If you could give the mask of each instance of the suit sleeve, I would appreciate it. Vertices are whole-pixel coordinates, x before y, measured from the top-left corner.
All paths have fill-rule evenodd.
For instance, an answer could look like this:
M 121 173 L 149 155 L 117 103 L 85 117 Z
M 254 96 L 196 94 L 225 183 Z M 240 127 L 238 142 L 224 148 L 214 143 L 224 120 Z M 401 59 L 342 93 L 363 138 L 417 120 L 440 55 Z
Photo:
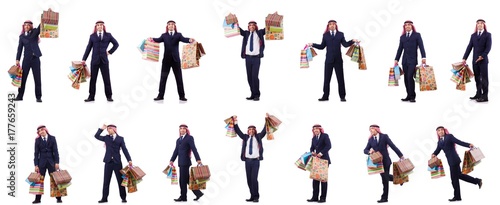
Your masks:
M 426 58 L 426 54 L 424 46 L 423 41 L 420 34 L 419 35 L 417 41 L 419 47 L 420 53 L 421 51 L 421 56 L 422 58 Z
M 311 140 L 311 144 L 310 151 L 311 153 L 315 151 L 315 148 L 313 144 L 313 139 Z
M 486 41 L 486 47 L 484 51 L 481 55 L 483 58 L 487 58 L 488 55 L 491 49 L 492 42 L 491 35 L 490 33 L 487 37 L 488 37 Z
M 189 43 L 189 39 L 191 38 L 185 37 L 181 34 L 183 33 L 179 33 L 180 37 L 180 41 L 185 43 Z
M 163 34 L 158 38 L 152 38 L 153 41 L 159 43 L 160 42 L 164 42 Z
M 322 153 L 324 156 L 326 152 L 327 154 L 331 148 L 331 142 L 328 134 L 324 134 L 323 138 L 325 145 L 323 149 L 319 151 L 321 152 L 318 153 Z
M 341 42 L 342 46 L 347 47 L 352 46 L 350 45 L 354 44 L 354 41 L 350 40 L 351 41 L 346 41 L 345 38 L 345 36 L 342 36 Z
M 401 158 L 403 155 L 403 154 L 392 141 L 389 137 L 390 136 L 386 135 L 387 139 L 387 143 L 391 148 L 398 156 L 399 157 Z
M 178 145 L 177 140 L 175 144 L 176 144 L 176 145 L 171 158 L 170 161 L 173 162 L 175 161 L 178 155 Z
M 18 60 L 20 60 L 23 48 L 23 46 L 22 42 L 21 37 L 19 37 L 18 50 L 17 48 L 16 60 L 20 61 Z
M 54 140 L 52 141 L 54 141 L 52 149 L 54 158 L 56 164 L 59 164 L 60 158 L 59 159 L 59 154 L 58 150 L 57 141 L 55 137 L 53 137 Z
M 323 35 L 321 44 L 319 44 L 313 43 L 312 47 L 315 48 L 322 50 L 323 49 L 326 47 L 326 44 L 324 35 Z
M 99 128 L 96 133 L 94 137 L 98 140 L 100 141 L 104 141 L 104 137 L 106 136 L 101 136 L 101 134 L 103 131 L 104 130 Z
M 258 134 L 260 139 L 264 138 L 267 132 L 266 131 L 266 124 L 264 124 L 264 126 L 261 132 L 259 133 Z
M 238 27 L 240 32 L 240 35 L 243 36 L 244 36 L 246 31 L 244 30 L 240 27 Z
M 191 135 L 191 139 L 189 140 L 189 144 L 190 148 L 194 155 L 196 160 L 198 161 L 201 160 L 201 159 L 197 151 L 197 149 L 195 145 L 194 139 Z
M 113 45 L 111 49 L 109 50 L 109 54 L 113 54 L 117 49 L 119 47 L 119 43 L 117 41 L 111 34 L 110 32 L 111 41 L 112 45 Z
M 439 142 L 438 140 L 437 146 L 434 152 L 432 153 L 436 156 L 441 152 L 442 148 L 443 147 L 439 146 Z
M 124 154 L 128 162 L 133 160 L 131 158 L 131 157 L 126 146 L 124 138 L 122 136 L 122 140 L 121 147 L 122 151 Z
M 265 32 L 266 34 L 265 29 L 259 29 L 258 31 L 258 35 L 259 34 L 263 36 L 265 36 Z
M 235 131 L 239 137 L 243 140 L 244 140 L 244 137 L 245 133 L 244 135 L 240 129 L 238 124 L 236 124 L 234 125 Z
M 472 51 L 473 45 L 472 34 L 471 37 L 469 41 L 469 43 L 467 47 L 463 57 L 462 59 L 463 59 L 467 60 L 468 56 L 469 56 L 471 51 Z
M 453 143 L 460 145 L 464 147 L 470 147 L 470 143 L 464 142 L 456 138 L 451 134 L 448 136 L 450 136 Z
M 403 44 L 401 40 L 401 37 L 400 40 L 397 52 L 395 59 L 397 61 L 399 61 L 401 57 L 403 50 Z
M 37 166 L 39 165 L 39 158 L 40 152 L 38 144 L 38 137 L 35 141 L 35 145 L 34 150 L 35 150 L 34 155 L 34 165 Z
M 89 37 L 89 41 L 83 56 L 82 59 L 84 61 L 86 61 L 89 55 L 91 50 L 92 50 L 93 44 L 91 37 Z
M 39 24 L 37 28 L 33 28 L 32 31 L 33 29 L 33 34 L 32 35 L 36 37 L 37 39 L 40 34 L 40 25 L 42 24 Z
M 371 148 L 372 148 L 369 139 L 367 143 L 367 144 L 364 150 L 364 154 L 368 155 Z

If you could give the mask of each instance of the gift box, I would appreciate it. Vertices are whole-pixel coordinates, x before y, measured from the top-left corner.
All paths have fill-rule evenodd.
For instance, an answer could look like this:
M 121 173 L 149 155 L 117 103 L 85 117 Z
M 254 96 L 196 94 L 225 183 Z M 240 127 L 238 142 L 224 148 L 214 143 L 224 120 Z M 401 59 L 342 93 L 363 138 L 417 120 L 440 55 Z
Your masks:
M 278 14 L 277 12 L 276 12 L 272 14 L 268 14 L 268 15 L 265 20 L 265 39 L 268 40 L 283 40 L 284 38 L 283 25 L 283 16 Z
M 206 165 L 200 165 L 191 168 L 193 173 L 193 176 L 194 180 L 200 180 L 200 179 L 204 180 L 208 180 L 210 177 L 211 176 L 209 167 Z
M 373 152 L 369 157 L 370 157 L 373 163 L 381 163 L 383 159 L 383 158 L 382 154 L 378 151 L 377 152 Z
M 58 29 L 59 13 L 55 12 L 50 9 L 46 10 L 48 11 L 44 11 L 41 15 L 41 23 L 40 38 L 57 38 L 59 37 L 58 33 Z
M 199 67 L 199 59 L 206 54 L 201 43 L 196 42 L 194 43 L 187 44 L 183 46 L 182 57 L 181 68 L 184 69 Z
M 414 166 L 410 160 L 411 159 L 406 159 L 396 162 L 399 170 L 399 172 L 403 174 L 411 172 L 414 168 Z

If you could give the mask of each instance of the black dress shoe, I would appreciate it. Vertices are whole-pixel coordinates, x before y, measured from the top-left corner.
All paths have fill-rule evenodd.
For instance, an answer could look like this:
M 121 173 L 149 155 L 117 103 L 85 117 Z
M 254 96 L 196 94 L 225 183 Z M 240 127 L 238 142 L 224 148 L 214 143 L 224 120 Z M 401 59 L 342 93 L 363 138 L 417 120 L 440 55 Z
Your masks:
M 326 98 L 322 98 L 318 99 L 318 101 L 328 101 L 330 99 Z
M 417 101 L 414 99 L 410 99 L 409 102 L 414 103 Z
M 37 101 L 35 102 L 41 103 L 42 102 L 41 98 L 39 98 L 35 100 Z
M 470 97 L 471 100 L 475 100 L 479 98 L 480 97 L 476 95 L 472 97 Z
M 109 201 L 105 200 L 99 200 L 98 203 L 107 203 Z
M 475 101 L 480 102 L 488 102 L 488 99 L 486 98 L 479 98 Z
M 461 201 L 461 199 L 453 198 L 448 200 L 451 202 L 457 201 Z
M 108 97 L 107 100 L 109 102 L 113 102 L 114 100 L 110 97 Z
M 39 200 L 35 200 L 31 203 L 34 204 L 38 204 L 42 202 Z
M 346 102 L 346 99 L 345 98 L 341 98 L 341 102 Z
M 127 200 L 126 199 L 122 199 L 122 203 L 127 203 Z
M 255 97 L 254 96 L 253 101 L 259 101 L 261 99 L 259 97 Z
M 376 202 L 381 203 L 385 203 L 389 201 L 386 199 L 381 199 Z
M 246 98 L 248 100 L 253 100 L 255 98 L 251 96 Z
M 16 98 L 12 100 L 16 101 L 23 101 L 23 99 L 21 98 L 16 97 Z
M 480 190 L 482 186 L 483 185 L 482 180 L 483 179 L 479 179 L 478 185 L 479 187 Z
M 259 199 L 254 199 L 252 202 L 256 203 L 259 202 Z
M 253 202 L 254 199 L 252 198 L 248 199 L 245 200 L 248 202 Z
M 157 101 L 164 100 L 164 98 L 162 97 L 157 97 L 153 99 L 155 100 L 153 101 Z
M 321 199 L 317 202 L 320 203 L 325 203 L 326 201 L 326 199 Z
M 186 101 L 188 100 L 184 97 L 179 98 L 180 101 Z
M 88 98 L 83 101 L 85 102 L 91 102 L 96 101 L 92 98 Z
M 174 199 L 175 202 L 187 201 L 187 199 L 177 198 L 179 199 Z
M 62 200 L 61 199 L 57 199 L 56 203 L 62 203 Z
M 204 195 L 204 194 L 205 193 L 201 193 L 200 195 L 196 196 L 196 198 L 192 200 L 197 201 Z
M 307 202 L 317 202 L 320 200 L 316 199 L 312 199 L 314 198 L 310 199 L 307 199 Z
M 405 102 L 407 101 L 410 101 L 410 98 L 407 97 L 400 100 Z

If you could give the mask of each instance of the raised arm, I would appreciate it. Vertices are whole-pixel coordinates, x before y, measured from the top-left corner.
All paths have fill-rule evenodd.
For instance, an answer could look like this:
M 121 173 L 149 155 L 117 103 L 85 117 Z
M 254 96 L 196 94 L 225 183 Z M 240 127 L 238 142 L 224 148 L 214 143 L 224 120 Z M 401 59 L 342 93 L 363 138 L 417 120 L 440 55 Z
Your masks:
M 106 136 L 101 136 L 101 134 L 103 131 L 103 129 L 101 128 L 99 128 L 96 133 L 94 137 L 98 140 L 100 141 L 104 141 L 104 137 Z

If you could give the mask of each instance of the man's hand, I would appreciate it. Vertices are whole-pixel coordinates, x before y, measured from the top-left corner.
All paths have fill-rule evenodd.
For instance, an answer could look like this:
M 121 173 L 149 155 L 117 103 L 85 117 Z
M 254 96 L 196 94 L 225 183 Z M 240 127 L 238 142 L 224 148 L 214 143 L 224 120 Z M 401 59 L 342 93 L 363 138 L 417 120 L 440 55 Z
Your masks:
M 426 59 L 422 59 L 422 64 L 426 64 Z
M 129 166 L 133 166 L 133 165 L 132 161 L 130 161 L 128 162 Z
M 320 158 L 324 155 L 322 153 L 318 153 L 317 156 L 318 157 Z
M 190 44 L 191 43 L 195 42 L 195 39 L 191 38 L 189 40 Z
M 375 152 L 373 148 L 371 148 L 370 147 L 369 154 L 373 154 L 371 153 Z
M 57 162 L 55 165 L 55 170 L 59 170 L 59 164 Z
M 437 155 L 433 154 L 432 153 L 431 158 L 435 158 L 436 156 Z
M 475 146 L 473 144 L 469 144 L 469 147 L 472 148 Z
M 174 166 L 173 161 L 170 161 L 169 164 L 170 166 Z
M 35 166 L 35 172 L 39 173 L 37 172 L 39 172 L 39 167 L 37 166 Z
M 19 66 L 20 64 L 19 60 L 16 60 L 16 64 L 14 65 Z
M 197 161 L 198 165 L 201 165 L 202 164 L 201 160 L 199 160 Z
M 476 63 L 483 60 L 484 58 L 481 56 L 480 55 L 476 61 L 475 60 Z
M 398 60 L 395 60 L 394 63 L 394 65 L 398 65 Z
M 104 125 L 100 128 L 103 130 L 105 130 L 107 127 L 107 125 L 103 124 Z

